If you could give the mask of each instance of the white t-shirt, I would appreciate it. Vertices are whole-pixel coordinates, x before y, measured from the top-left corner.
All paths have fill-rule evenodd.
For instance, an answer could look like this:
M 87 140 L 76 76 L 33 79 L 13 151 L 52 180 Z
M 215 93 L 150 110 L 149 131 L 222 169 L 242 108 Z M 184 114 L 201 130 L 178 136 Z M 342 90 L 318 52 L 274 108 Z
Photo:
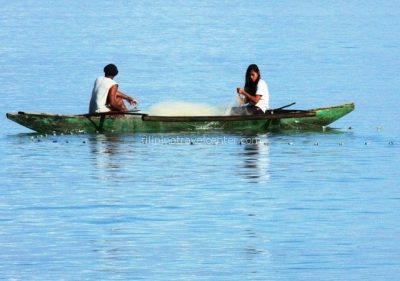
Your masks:
M 257 95 L 261 96 L 260 99 L 257 104 L 254 105 L 258 107 L 264 112 L 269 108 L 269 92 L 268 87 L 265 81 L 261 79 L 260 79 L 257 85 L 257 89 L 256 94 Z
M 110 78 L 102 76 L 96 79 L 94 85 L 92 92 L 92 96 L 90 102 L 89 109 L 89 113 L 94 113 L 107 112 L 111 110 L 106 106 L 106 105 L 108 94 L 109 91 L 112 86 L 117 84 L 115 81 Z

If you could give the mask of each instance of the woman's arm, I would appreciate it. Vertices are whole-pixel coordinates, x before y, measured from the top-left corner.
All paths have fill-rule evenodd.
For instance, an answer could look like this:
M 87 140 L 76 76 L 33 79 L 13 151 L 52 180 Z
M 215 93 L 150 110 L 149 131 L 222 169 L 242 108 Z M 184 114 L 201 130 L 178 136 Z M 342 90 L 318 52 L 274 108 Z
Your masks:
M 248 100 L 255 104 L 257 104 L 261 97 L 262 96 L 257 95 L 253 96 L 248 93 L 242 88 L 238 88 L 237 90 L 238 94 L 240 94 L 244 95 L 247 99 Z

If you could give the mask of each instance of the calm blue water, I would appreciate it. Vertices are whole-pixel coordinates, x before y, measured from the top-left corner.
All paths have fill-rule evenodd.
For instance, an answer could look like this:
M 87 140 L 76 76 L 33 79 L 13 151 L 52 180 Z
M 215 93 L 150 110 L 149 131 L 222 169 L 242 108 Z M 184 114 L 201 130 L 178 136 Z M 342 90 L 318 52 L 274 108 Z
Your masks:
M 400 137 L 399 103 L 400 4 L 396 1 L 279 1 L 151 1 L 100 1 L 95 2 L 70 1 L 66 4 L 53 1 L 0 1 L 0 56 L 2 92 L 0 106 L 0 181 L 0 279 L 9 280 L 396 280 L 400 278 L 400 181 L 398 177 Z M 225 106 L 233 101 L 235 88 L 243 84 L 244 72 L 249 63 L 258 63 L 271 91 L 271 107 L 277 107 L 296 101 L 296 108 L 309 108 L 353 101 L 357 107 L 355 111 L 332 125 L 336 129 L 325 132 L 303 132 L 271 133 L 254 136 L 213 134 L 91 135 L 40 136 L 6 119 L 4 113 L 19 110 L 40 112 L 77 113 L 86 112 L 93 82 L 108 62 L 116 63 L 120 70 L 117 80 L 123 90 L 139 99 L 142 110 L 147 111 L 151 105 L 164 101 L 183 101 Z M 256 138 L 257 144 L 245 144 L 246 138 Z

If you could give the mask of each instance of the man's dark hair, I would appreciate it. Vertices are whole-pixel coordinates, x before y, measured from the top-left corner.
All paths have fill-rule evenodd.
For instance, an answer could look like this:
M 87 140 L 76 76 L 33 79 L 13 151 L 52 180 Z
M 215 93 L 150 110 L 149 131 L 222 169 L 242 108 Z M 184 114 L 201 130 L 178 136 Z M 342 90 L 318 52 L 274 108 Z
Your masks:
M 109 64 L 105 66 L 104 69 L 105 76 L 111 77 L 110 76 L 114 77 L 118 74 L 118 70 L 116 66 L 117 65 L 111 64 Z

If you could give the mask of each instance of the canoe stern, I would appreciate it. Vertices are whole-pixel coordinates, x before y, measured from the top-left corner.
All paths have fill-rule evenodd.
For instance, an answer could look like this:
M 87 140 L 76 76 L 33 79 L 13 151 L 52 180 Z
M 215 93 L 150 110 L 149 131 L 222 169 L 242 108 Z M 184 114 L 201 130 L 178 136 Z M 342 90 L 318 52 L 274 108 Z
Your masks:
M 316 112 L 314 117 L 302 118 L 282 119 L 280 123 L 280 127 L 286 129 L 296 129 L 294 128 L 303 129 L 308 129 L 306 128 L 314 129 L 318 129 L 329 125 L 351 112 L 355 109 L 355 103 L 349 103 L 341 105 L 311 109 L 310 111 Z

